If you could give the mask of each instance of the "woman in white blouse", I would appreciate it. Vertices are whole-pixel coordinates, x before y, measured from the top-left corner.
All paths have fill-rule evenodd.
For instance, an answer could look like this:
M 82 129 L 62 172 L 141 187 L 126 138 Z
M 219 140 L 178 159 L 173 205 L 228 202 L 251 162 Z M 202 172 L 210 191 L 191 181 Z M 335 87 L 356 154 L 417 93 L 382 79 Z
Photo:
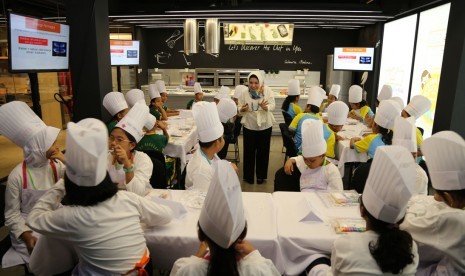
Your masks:
M 275 102 L 272 89 L 264 85 L 264 79 L 262 75 L 259 71 L 254 71 L 249 74 L 248 79 L 248 93 L 241 93 L 239 100 L 239 115 L 243 117 L 241 122 L 244 128 L 243 133 L 243 149 L 244 161 L 243 172 L 244 180 L 250 184 L 254 184 L 254 172 L 256 167 L 257 184 L 262 184 L 267 177 L 272 126 L 275 121 L 274 117 L 272 113 L 275 107 Z

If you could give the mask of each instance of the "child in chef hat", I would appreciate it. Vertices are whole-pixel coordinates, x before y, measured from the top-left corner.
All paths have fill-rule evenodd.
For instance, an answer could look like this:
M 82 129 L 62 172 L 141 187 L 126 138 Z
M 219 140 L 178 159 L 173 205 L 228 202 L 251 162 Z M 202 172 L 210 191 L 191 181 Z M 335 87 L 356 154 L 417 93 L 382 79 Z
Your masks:
M 328 98 L 328 101 L 322 104 L 320 108 L 320 112 L 323 113 L 323 112 L 327 112 L 327 109 L 331 104 L 332 103 L 338 100 L 338 96 L 341 88 L 341 86 L 337 84 L 333 84 L 331 87 Z
M 360 215 L 366 222 L 366 232 L 349 234 L 339 238 L 333 244 L 330 262 L 326 256 L 318 254 L 312 257 L 313 261 L 306 269 L 308 275 L 400 275 L 415 275 L 419 259 L 416 243 L 412 240 L 412 236 L 406 231 L 400 230 L 399 226 L 405 218 L 408 202 L 414 193 L 415 169 L 415 163 L 410 154 L 405 148 L 398 146 L 381 146 L 376 152 L 366 185 L 360 198 Z
M 281 109 L 285 112 L 290 115 L 292 119 L 297 115 L 301 113 L 302 113 L 302 109 L 298 104 L 298 103 L 300 99 L 300 85 L 299 80 L 295 79 L 292 79 L 288 81 L 288 92 L 287 96 L 283 102 Z
M 26 224 L 26 216 L 40 197 L 59 180 L 63 177 L 65 168 L 64 163 L 65 157 L 55 143 L 60 132 L 58 128 L 47 126 L 32 110 L 26 103 L 19 101 L 13 101 L 0 106 L 0 134 L 9 139 L 23 149 L 24 160 L 13 169 L 8 177 L 5 195 L 5 224 L 10 232 L 12 248 L 3 258 L 3 268 L 25 263 L 29 263 L 31 253 L 37 241 L 38 234 L 32 231 Z
M 119 188 L 127 190 L 143 196 L 151 189 L 150 180 L 152 173 L 153 165 L 150 158 L 145 153 L 136 150 L 137 143 L 141 140 L 144 135 L 143 128 L 152 129 L 156 122 L 156 118 L 149 113 L 149 108 L 144 104 L 140 103 L 136 103 L 122 120 L 118 123 L 110 134 L 109 139 L 109 151 L 108 155 L 109 163 L 108 170 L 113 181 L 118 184 Z
M 163 80 L 157 80 L 155 83 L 157 87 L 157 89 L 160 94 L 163 105 L 162 107 L 166 112 L 168 117 L 170 116 L 174 116 L 179 115 L 179 111 L 177 110 L 172 110 L 167 107 L 166 103 L 168 99 L 168 94 L 165 83 Z
M 172 220 L 172 211 L 168 207 L 160 205 L 137 195 L 124 191 L 118 191 L 108 174 L 107 169 L 108 164 L 107 153 L 108 133 L 105 125 L 97 119 L 89 118 L 76 123 L 69 122 L 67 126 L 66 153 L 67 166 L 65 178 L 61 180 L 40 199 L 31 211 L 27 219 L 27 225 L 43 235 L 57 237 L 62 240 L 71 242 L 76 250 L 80 261 L 73 271 L 72 275 L 134 275 L 131 273 L 146 273 L 144 267 L 150 260 L 143 229 L 141 223 L 150 226 L 164 225 Z M 64 197 L 69 205 L 62 207 L 60 203 Z M 60 256 L 61 252 L 48 252 Z
M 195 82 L 194 85 L 194 95 L 195 95 L 194 99 L 190 100 L 187 104 L 186 110 L 187 109 L 192 109 L 192 107 L 195 103 L 203 101 L 204 94 L 203 93 L 202 88 L 200 84 L 201 83 Z
M 110 114 L 112 117 L 111 121 L 107 124 L 108 130 L 110 132 L 111 132 L 117 123 L 126 115 L 129 110 L 128 105 L 122 92 L 111 92 L 107 94 L 106 94 L 103 100 L 103 105 Z
M 349 102 L 351 109 L 348 115 L 348 117 L 365 123 L 367 118 L 369 120 L 373 118 L 374 114 L 371 109 L 363 98 L 363 88 L 358 85 L 352 85 L 349 89 Z
M 219 103 L 220 99 L 225 98 L 231 98 L 230 95 L 230 88 L 225 86 L 221 86 L 221 87 L 218 92 L 214 97 L 214 101 L 217 105 Z
M 125 96 L 127 103 L 131 109 L 136 103 L 141 103 L 145 105 L 145 96 L 143 91 L 139 89 L 130 89 L 125 95 Z
M 285 173 L 291 176 L 295 163 L 301 173 L 300 182 L 300 190 L 303 191 L 326 190 L 343 190 L 343 185 L 341 176 L 336 166 L 327 160 L 325 156 L 327 149 L 327 145 L 323 133 L 323 124 L 318 120 L 305 120 L 302 127 L 303 132 L 302 155 L 288 159 L 285 164 Z
M 411 233 L 414 240 L 442 254 L 442 259 L 434 261 L 432 265 L 419 267 L 419 275 L 465 275 L 465 269 L 465 236 L 463 232 L 465 225 L 465 140 L 458 134 L 452 131 L 440 131 L 424 141 L 422 146 L 435 194 L 433 198 L 437 201 L 418 200 L 409 208 L 404 222 L 400 227 Z
M 271 261 L 262 257 L 259 252 L 245 239 L 247 232 L 247 226 L 242 199 L 242 193 L 238 177 L 236 173 L 227 161 L 221 160 L 213 164 L 214 173 L 200 215 L 198 225 L 198 235 L 201 242 L 199 249 L 195 256 L 178 259 L 173 266 L 170 276 L 195 275 L 262 275 L 279 276 L 280 274 Z
M 221 160 L 226 158 L 230 141 L 233 139 L 235 131 L 235 121 L 237 113 L 237 107 L 234 101 L 230 98 L 223 98 L 219 100 L 217 105 L 218 113 L 219 117 L 224 129 L 224 133 L 223 135 L 225 142 L 225 144 L 221 150 L 217 155 Z
M 166 112 L 163 108 L 163 103 L 162 101 L 160 92 L 159 92 L 157 84 L 150 84 L 149 87 L 149 95 L 151 100 L 149 105 L 150 113 L 158 120 L 166 120 L 168 116 Z

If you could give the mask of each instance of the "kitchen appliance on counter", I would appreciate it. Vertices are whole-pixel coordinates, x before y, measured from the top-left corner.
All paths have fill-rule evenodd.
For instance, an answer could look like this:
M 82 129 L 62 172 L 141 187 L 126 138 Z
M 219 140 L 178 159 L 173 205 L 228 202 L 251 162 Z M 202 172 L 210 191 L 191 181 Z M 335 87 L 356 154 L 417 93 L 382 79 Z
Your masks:
M 197 68 L 196 71 L 196 80 L 204 87 L 215 87 L 226 86 L 234 89 L 235 86 L 242 84 L 247 84 L 248 80 L 247 78 L 251 71 L 256 71 L 259 69 L 228 69 L 206 68 Z

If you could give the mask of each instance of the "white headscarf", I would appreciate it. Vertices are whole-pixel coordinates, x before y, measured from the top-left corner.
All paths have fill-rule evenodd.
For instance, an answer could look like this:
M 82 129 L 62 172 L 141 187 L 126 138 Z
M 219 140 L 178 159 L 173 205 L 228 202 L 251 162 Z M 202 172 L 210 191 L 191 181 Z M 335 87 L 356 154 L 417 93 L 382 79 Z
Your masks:
M 248 76 L 247 80 L 249 81 L 252 76 L 256 76 L 258 80 L 260 86 L 262 86 L 264 84 L 264 80 L 263 76 L 260 71 L 252 71 Z
M 60 129 L 53 127 L 48 126 L 42 130 L 31 138 L 28 142 L 23 148 L 24 156 L 26 162 L 28 167 L 36 168 L 46 166 L 49 161 L 46 156 L 46 152 L 48 151 L 55 141 L 60 131 Z

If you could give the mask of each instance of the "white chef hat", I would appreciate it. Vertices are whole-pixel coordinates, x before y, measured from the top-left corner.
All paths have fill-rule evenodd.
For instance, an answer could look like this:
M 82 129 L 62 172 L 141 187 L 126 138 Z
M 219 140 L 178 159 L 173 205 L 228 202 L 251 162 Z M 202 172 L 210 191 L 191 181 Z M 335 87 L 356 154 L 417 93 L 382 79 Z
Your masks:
M 416 95 L 411 99 L 409 103 L 405 108 L 404 110 L 410 115 L 414 117 L 417 119 L 419 118 L 431 108 L 431 102 L 429 99 L 422 95 Z
M 426 162 L 433 187 L 438 190 L 461 190 L 465 189 L 465 141 L 460 135 L 452 131 L 442 131 L 433 135 L 429 138 L 425 139 L 421 147 L 422 152 L 426 158 Z
M 205 234 L 219 246 L 226 249 L 230 247 L 239 237 L 243 231 L 246 225 L 241 189 L 238 177 L 232 166 L 226 160 L 220 160 L 213 163 L 213 168 L 214 172 L 199 218 L 199 224 Z
M 153 121 L 149 116 L 150 115 L 148 106 L 139 102 L 137 102 L 129 111 L 126 116 L 117 123 L 115 127 L 121 128 L 122 129 L 130 134 L 135 138 L 136 142 L 139 142 L 142 138 L 144 136 L 143 127 L 145 127 L 148 129 L 153 129 L 153 124 L 151 128 L 150 125 Z
M 157 84 L 150 84 L 149 87 L 149 95 L 151 100 L 153 100 L 153 99 L 161 97 L 158 88 Z
M 341 86 L 337 84 L 333 84 L 331 87 L 329 94 L 329 95 L 333 95 L 334 97 L 338 98 L 339 93 L 341 88 Z
M 394 123 L 395 119 L 401 115 L 401 110 L 399 106 L 395 101 L 389 100 L 385 100 L 380 102 L 374 121 L 380 126 L 387 129 L 393 129 L 394 127 Z
M 369 174 L 362 195 L 363 204 L 370 214 L 379 220 L 389 223 L 396 223 L 404 217 L 408 201 L 414 193 L 414 186 L 416 175 L 415 163 L 410 152 L 400 146 L 380 146 L 376 150 Z
M 221 87 L 218 92 L 214 97 L 214 98 L 220 100 L 218 99 L 226 98 L 230 98 L 230 88 L 225 86 L 221 86 Z
M 299 80 L 295 79 L 290 79 L 288 82 L 288 96 L 299 96 L 300 94 L 300 84 Z
M 242 94 L 244 92 L 248 91 L 248 90 L 247 86 L 243 85 L 239 85 L 235 87 L 235 89 L 234 93 L 233 98 L 239 99 L 239 98 Z
M 147 130 L 149 130 L 153 129 L 156 123 L 156 121 L 157 121 L 155 116 L 153 116 L 149 111 L 149 115 L 148 113 L 144 126 Z
M 200 84 L 201 83 L 195 82 L 194 85 L 194 94 L 201 93 L 203 93 L 202 88 Z
M 13 101 L 0 106 L 0 133 L 12 141 L 18 146 L 23 148 L 28 142 L 31 139 L 38 133 L 46 128 L 46 126 L 42 120 L 38 117 L 26 103 L 19 101 Z
M 157 80 L 155 83 L 157 87 L 158 92 L 161 93 L 165 93 L 167 92 L 165 84 L 166 83 L 162 80 Z
M 237 107 L 235 103 L 232 99 L 228 98 L 222 98 L 221 100 L 220 98 L 218 105 L 217 104 L 218 113 L 221 123 L 225 123 L 230 119 L 237 115 Z
M 126 98 L 127 103 L 131 108 L 137 103 L 141 103 L 145 105 L 145 96 L 143 91 L 139 89 L 132 89 L 128 91 L 125 96 Z
M 259 85 L 262 86 L 264 82 L 264 80 L 263 76 L 260 71 L 253 71 L 248 75 L 247 80 L 249 81 L 252 76 L 256 76 L 259 82 Z
M 312 86 L 309 91 L 309 98 L 308 96 L 307 104 L 310 104 L 315 106 L 320 107 L 323 100 L 327 98 L 326 93 L 323 89 L 317 86 Z
M 405 119 L 399 116 L 395 120 L 394 127 L 394 131 L 392 140 L 392 144 L 395 145 L 402 146 L 411 152 L 417 152 L 416 131 L 415 123 L 415 119 L 411 117 Z
M 349 89 L 349 103 L 360 103 L 363 99 L 363 88 L 358 85 L 352 85 Z
M 94 187 L 101 183 L 105 178 L 107 173 L 108 157 L 108 131 L 106 125 L 102 122 L 93 118 L 88 118 L 82 120 L 77 123 L 69 122 L 67 125 L 66 150 L 66 175 L 75 185 L 86 187 Z
M 329 105 L 327 109 L 328 117 L 328 123 L 332 125 L 344 125 L 347 119 L 348 111 L 349 113 L 349 108 L 346 103 L 345 103 L 341 101 L 335 101 Z
M 378 94 L 377 99 L 379 101 L 390 99 L 392 96 L 392 89 L 391 85 L 385 85 L 387 84 L 383 85 L 383 86 Z
M 104 96 L 103 101 L 103 105 L 109 113 L 113 116 L 115 116 L 115 115 L 123 110 L 128 108 L 128 105 L 122 92 L 109 92 Z
M 403 102 L 402 98 L 395 96 L 397 97 L 393 97 L 389 100 L 391 100 L 395 101 L 400 107 L 402 111 L 405 107 L 404 100 Z
M 307 158 L 319 156 L 325 153 L 327 149 L 327 145 L 324 138 L 322 121 L 318 120 L 310 119 L 305 119 L 302 125 L 302 155 Z
M 206 102 L 202 101 L 197 103 L 192 107 L 192 111 L 194 119 L 196 124 L 199 137 L 200 141 L 205 143 L 213 141 L 219 138 L 223 135 L 224 130 L 223 126 L 220 121 L 217 108 L 215 103 L 211 102 Z

